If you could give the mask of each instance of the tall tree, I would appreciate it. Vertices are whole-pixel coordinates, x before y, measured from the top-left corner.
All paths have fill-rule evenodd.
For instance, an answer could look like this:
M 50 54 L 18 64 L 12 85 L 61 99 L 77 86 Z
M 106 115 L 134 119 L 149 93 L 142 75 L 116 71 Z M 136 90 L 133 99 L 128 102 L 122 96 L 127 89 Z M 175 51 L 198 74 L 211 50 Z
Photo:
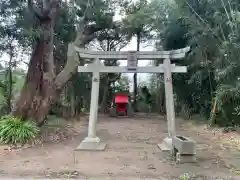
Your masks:
M 34 38 L 34 44 L 28 70 L 26 81 L 16 108 L 14 115 L 23 118 L 30 118 L 36 120 L 39 125 L 42 125 L 53 104 L 59 97 L 61 90 L 76 71 L 77 66 L 79 63 L 79 59 L 74 58 L 74 54 L 69 51 L 68 56 L 69 61 L 67 61 L 60 73 L 56 72 L 56 64 L 54 61 L 54 26 L 56 23 L 57 13 L 65 2 L 63 2 L 56 0 L 47 1 L 43 0 L 35 0 L 37 1 L 28 0 L 26 11 L 33 13 L 36 20 L 32 27 L 33 29 L 38 30 L 38 36 Z M 95 38 L 95 33 L 103 29 L 108 26 L 108 22 L 112 21 L 113 14 L 106 1 L 92 0 L 88 1 L 83 1 L 77 2 L 78 6 L 77 10 L 75 11 L 81 19 L 81 24 L 77 31 L 77 35 L 73 43 L 78 46 L 83 47 L 88 43 Z M 72 15 L 69 10 L 69 15 Z
M 19 10 L 22 6 L 17 3 L 18 2 L 5 0 L 0 2 L 0 51 L 0 55 L 7 55 L 4 60 L 3 59 L 5 65 L 4 69 L 5 76 L 4 80 L 1 80 L 0 84 L 1 90 L 1 94 L 4 98 L 2 105 L 4 106 L 0 107 L 5 111 L 0 113 L 7 113 L 11 112 L 12 103 L 11 102 L 12 98 L 13 84 L 14 84 L 13 77 L 13 70 L 16 66 L 18 62 L 17 60 L 16 62 L 16 57 L 21 50 L 18 46 L 17 43 L 20 36 L 19 28 L 16 21 L 16 15 Z
M 136 36 L 137 42 L 137 51 L 140 51 L 140 45 L 141 41 L 143 41 L 149 39 L 150 34 L 151 30 L 151 26 L 150 25 L 152 16 L 151 15 L 147 10 L 148 2 L 147 0 L 140 0 L 135 2 L 131 1 L 124 1 L 122 5 L 124 8 L 124 13 L 125 17 L 123 20 L 123 24 L 124 22 L 125 29 L 129 34 L 131 36 Z M 137 73 L 134 73 L 133 81 L 134 85 L 134 102 L 133 106 L 135 111 L 137 111 Z
M 172 49 L 178 48 L 176 47 L 169 47 L 171 46 L 166 47 L 166 44 L 170 42 L 168 37 L 168 33 L 169 23 L 171 23 L 171 20 L 172 16 L 177 17 L 175 16 L 179 17 L 176 12 L 176 3 L 172 0 L 153 0 L 149 2 L 148 6 L 145 7 L 147 13 L 151 18 L 151 20 L 149 24 L 151 28 L 154 33 L 155 45 L 155 49 L 158 51 Z M 163 74 L 156 73 L 158 74 L 150 74 L 149 85 L 152 96 L 152 109 L 162 114 L 166 113 L 165 108 L 165 102 L 164 83 L 164 79 Z M 157 66 L 162 62 L 158 60 L 154 60 L 152 63 L 153 65 Z M 176 37 L 179 36 L 172 33 L 171 33 L 172 36 L 172 34 Z M 175 30 L 171 29 L 171 32 Z M 175 43 L 173 42 L 171 41 L 171 43 Z
M 169 21 L 166 25 L 166 31 L 161 35 L 164 48 L 171 49 L 182 47 L 186 44 L 191 45 L 191 52 L 187 58 L 183 61 L 181 61 L 182 64 L 189 65 L 187 74 L 179 76 L 179 75 L 174 76 L 175 90 L 178 98 L 181 102 L 181 107 L 184 107 L 183 103 L 195 113 L 200 113 L 208 117 L 210 116 L 210 111 L 212 111 L 215 117 L 220 119 L 226 122 L 234 120 L 236 123 L 237 116 L 233 115 L 235 107 L 238 107 L 239 97 L 238 79 L 239 75 L 239 62 L 235 60 L 239 58 L 238 48 L 239 40 L 239 5 L 237 0 L 230 1 L 226 0 L 217 1 L 205 0 L 201 1 L 187 0 L 179 0 L 181 1 L 176 1 L 177 5 L 169 19 Z
M 120 22 L 114 22 L 113 27 L 106 29 L 100 33 L 96 41 L 97 41 L 97 45 L 99 50 L 102 51 L 119 51 L 129 43 L 130 39 L 128 35 L 122 30 L 124 25 Z M 100 111 L 102 112 L 106 112 L 108 105 L 108 103 L 112 101 L 112 97 L 109 96 L 109 92 L 112 91 L 112 83 L 113 83 L 119 79 L 121 75 L 120 73 L 103 73 L 105 74 L 101 74 L 101 84 L 103 85 L 102 89 L 100 86 L 100 92 L 103 91 L 103 96 L 99 99 L 101 100 L 100 107 Z M 119 64 L 120 63 L 116 60 L 105 60 L 104 63 L 105 66 L 118 66 Z M 95 45 L 96 47 L 96 42 Z

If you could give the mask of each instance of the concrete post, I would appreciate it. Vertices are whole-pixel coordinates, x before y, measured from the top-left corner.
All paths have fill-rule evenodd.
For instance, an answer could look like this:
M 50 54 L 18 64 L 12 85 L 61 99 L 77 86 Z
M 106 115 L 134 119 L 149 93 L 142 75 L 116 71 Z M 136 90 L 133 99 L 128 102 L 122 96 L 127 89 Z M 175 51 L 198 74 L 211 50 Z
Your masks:
M 173 149 L 172 140 L 173 136 L 175 136 L 175 118 L 174 105 L 173 92 L 172 79 L 172 75 L 171 68 L 172 70 L 171 62 L 169 58 L 168 58 L 164 60 L 164 81 L 165 89 L 166 107 L 167 119 L 168 133 L 168 137 L 165 138 L 161 144 L 158 144 L 158 147 L 163 151 L 170 151 Z
M 98 69 L 99 69 L 100 62 L 99 59 L 96 59 L 92 65 L 89 67 L 91 68 L 93 73 L 92 80 L 91 96 L 90 109 L 89 121 L 88 128 L 88 135 L 80 144 L 77 148 L 76 150 L 92 150 L 101 151 L 105 149 L 106 145 L 105 143 L 100 143 L 100 137 L 99 139 L 96 135 L 96 129 L 98 114 L 98 106 L 99 92 L 100 74 Z
M 171 62 L 169 58 L 164 60 L 164 70 L 165 90 L 166 108 L 167 117 L 168 129 L 168 133 L 169 137 L 170 137 L 174 136 L 176 131 L 175 130 L 175 114 L 174 105 L 173 92 L 172 77 L 171 66 Z
M 89 121 L 88 132 L 88 137 L 91 138 L 96 138 L 96 128 L 98 112 L 98 108 L 99 90 L 99 85 L 100 77 L 99 72 L 93 72 L 92 83 L 91 94 L 90 111 Z

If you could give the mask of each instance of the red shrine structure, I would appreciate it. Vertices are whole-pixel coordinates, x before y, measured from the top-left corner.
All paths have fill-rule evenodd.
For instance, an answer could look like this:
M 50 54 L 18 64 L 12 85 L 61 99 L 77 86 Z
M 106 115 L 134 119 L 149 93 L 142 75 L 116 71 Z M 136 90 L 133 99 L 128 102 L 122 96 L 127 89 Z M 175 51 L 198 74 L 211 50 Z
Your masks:
M 127 108 L 129 101 L 129 95 L 125 93 L 117 92 L 119 93 L 116 93 L 115 97 L 116 111 L 117 115 L 123 115 L 127 116 Z
M 110 113 L 114 116 L 132 116 L 130 97 L 128 92 L 116 92 L 115 94 L 114 103 L 114 107 L 112 109 L 112 113 Z

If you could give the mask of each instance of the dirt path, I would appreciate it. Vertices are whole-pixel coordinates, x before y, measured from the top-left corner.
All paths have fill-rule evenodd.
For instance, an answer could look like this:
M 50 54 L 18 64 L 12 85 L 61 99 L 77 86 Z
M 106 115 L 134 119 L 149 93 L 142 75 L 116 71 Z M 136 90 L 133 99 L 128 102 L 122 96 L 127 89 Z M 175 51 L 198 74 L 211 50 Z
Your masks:
M 0 175 L 3 177 L 11 177 L 52 178 L 60 178 L 77 177 L 80 179 L 107 179 L 128 180 L 146 179 L 150 180 L 155 179 L 178 179 L 180 175 L 185 173 L 194 174 L 194 180 L 201 179 L 208 179 L 218 177 L 229 177 L 235 175 L 232 170 L 234 168 L 227 166 L 224 158 L 220 158 L 219 152 L 226 152 L 218 148 L 220 144 L 213 145 L 213 140 L 207 130 L 205 134 L 197 131 L 203 130 L 193 127 L 191 130 L 189 125 L 182 126 L 179 120 L 177 124 L 179 134 L 192 136 L 194 140 L 198 143 L 197 150 L 198 163 L 194 164 L 183 164 L 179 165 L 174 163 L 169 155 L 160 151 L 156 145 L 162 141 L 167 134 L 166 124 L 162 118 L 121 119 L 104 117 L 100 117 L 98 125 L 98 135 L 102 141 L 107 142 L 107 149 L 103 152 L 78 152 L 74 155 L 74 150 L 87 133 L 87 122 L 83 121 L 73 124 L 78 133 L 77 135 L 67 139 L 60 143 L 46 143 L 41 146 L 24 150 L 19 152 L 10 152 L 9 154 L 0 156 Z

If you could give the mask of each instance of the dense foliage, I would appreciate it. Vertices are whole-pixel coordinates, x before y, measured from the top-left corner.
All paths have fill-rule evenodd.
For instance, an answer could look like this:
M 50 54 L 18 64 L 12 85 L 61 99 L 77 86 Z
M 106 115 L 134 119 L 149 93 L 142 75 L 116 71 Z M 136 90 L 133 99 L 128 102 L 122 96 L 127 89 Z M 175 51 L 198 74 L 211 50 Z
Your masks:
M 133 37 L 136 37 L 137 51 L 142 43 L 153 41 L 157 50 L 169 50 L 191 46 L 191 51 L 185 59 L 174 63 L 188 66 L 188 74 L 174 74 L 173 78 L 174 88 L 174 96 L 177 113 L 187 118 L 194 114 L 199 114 L 208 120 L 210 124 L 228 125 L 239 124 L 240 106 L 240 86 L 239 82 L 240 64 L 239 60 L 240 34 L 240 5 L 238 0 L 164 0 L 139 1 L 91 0 L 63 1 L 59 0 L 56 9 L 56 19 L 54 23 L 53 53 L 56 75 L 63 70 L 67 63 L 68 43 L 76 41 L 75 36 L 84 30 L 88 30 L 89 40 L 83 45 L 87 48 L 92 48 L 104 51 L 118 51 L 127 45 Z M 5 59 L 8 63 L 4 66 L 8 73 L 1 85 L 3 95 L 8 103 L 8 113 L 11 109 L 9 105 L 12 95 L 12 87 L 13 81 L 10 72 L 14 71 L 22 63 L 26 63 L 26 58 L 22 58 L 21 54 L 28 56 L 42 37 L 46 37 L 47 30 L 42 29 L 41 19 L 34 15 L 31 3 L 37 7 L 42 7 L 44 1 L 40 0 L 29 1 L 3 0 L 0 4 L 0 53 L 9 55 Z M 82 112 L 89 110 L 91 82 L 91 74 L 85 73 L 79 73 L 75 70 L 62 90 L 57 101 L 54 101 L 51 113 L 63 116 L 75 116 Z M 106 112 L 113 100 L 115 87 L 119 85 L 125 89 L 129 89 L 129 78 L 120 74 L 101 74 L 101 80 L 99 104 L 101 112 Z M 152 111 L 165 113 L 164 90 L 164 84 L 163 75 L 154 74 L 149 77 L 149 83 L 143 85 L 148 87 L 148 97 L 151 93 L 151 103 Z M 137 85 L 134 75 L 134 100 L 139 102 L 145 99 L 144 104 L 149 104 L 149 98 L 143 98 L 146 94 L 146 89 L 142 92 L 142 85 Z M 104 61 L 104 65 L 111 66 L 120 65 L 115 59 L 114 61 Z M 123 19 L 115 21 L 114 17 L 120 13 Z M 79 58 L 80 64 L 90 63 Z M 157 65 L 162 62 L 155 61 L 153 64 Z
M 22 121 L 22 120 L 10 115 L 6 116 L 3 116 L 0 120 L 0 142 L 5 144 L 16 145 L 23 145 L 28 142 L 28 141 L 33 140 L 37 137 L 39 130 L 35 124 L 33 122 L 29 121 Z

